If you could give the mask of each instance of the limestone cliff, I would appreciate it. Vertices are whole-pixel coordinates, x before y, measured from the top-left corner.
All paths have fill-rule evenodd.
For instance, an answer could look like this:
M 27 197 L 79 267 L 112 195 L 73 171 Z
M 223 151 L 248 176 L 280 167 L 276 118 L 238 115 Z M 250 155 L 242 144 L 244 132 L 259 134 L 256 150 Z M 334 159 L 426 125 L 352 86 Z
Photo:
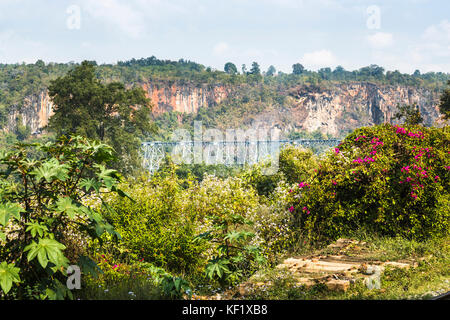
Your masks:
M 247 123 L 268 127 L 278 127 L 286 132 L 294 129 L 312 131 L 319 129 L 323 132 L 338 135 L 343 132 L 349 131 L 357 127 L 391 121 L 395 113 L 397 104 L 418 104 L 427 125 L 433 124 L 439 116 L 438 106 L 439 93 L 425 89 L 400 86 L 382 86 L 364 82 L 360 83 L 337 84 L 326 88 L 321 88 L 313 86 L 303 86 L 292 88 L 282 94 L 287 96 L 283 106 L 265 110 L 253 116 Z M 200 107 L 211 107 L 238 93 L 232 87 L 220 85 L 194 85 L 189 83 L 163 82 L 147 81 L 141 84 L 153 102 L 153 115 L 159 115 L 168 111 L 177 111 L 183 113 L 196 113 Z M 52 112 L 53 105 L 45 91 L 25 98 L 22 105 L 14 108 L 9 115 L 7 130 L 13 128 L 19 115 L 21 115 L 23 124 L 29 126 L 32 132 L 36 132 L 47 124 Z
M 21 106 L 13 106 L 10 110 L 8 117 L 7 125 L 4 129 L 8 130 L 12 130 L 17 124 L 17 120 L 21 117 L 22 123 L 20 124 L 30 127 L 32 133 L 38 132 L 41 128 L 45 127 L 48 123 L 48 119 L 53 115 L 53 104 L 48 95 L 47 91 L 42 91 L 38 94 L 25 97 Z
M 150 81 L 141 84 L 143 88 L 147 93 L 153 104 L 153 114 L 158 115 L 164 112 L 171 111 L 177 111 L 183 113 L 196 113 L 200 107 L 207 107 L 219 103 L 229 96 L 231 92 L 231 89 L 220 85 L 203 85 L 181 84 L 165 82 L 154 83 Z
M 397 110 L 397 104 L 418 105 L 426 125 L 435 124 L 440 115 L 438 108 L 439 93 L 420 88 L 412 88 L 401 86 L 380 86 L 369 83 L 352 83 L 348 84 L 339 84 L 329 88 L 325 88 L 303 86 L 291 89 L 288 94 L 287 105 L 283 108 L 262 113 L 253 119 L 253 125 L 284 128 L 285 133 L 293 129 L 311 131 L 318 129 L 325 133 L 329 133 L 336 136 L 359 127 L 387 122 L 394 122 L 393 117 Z

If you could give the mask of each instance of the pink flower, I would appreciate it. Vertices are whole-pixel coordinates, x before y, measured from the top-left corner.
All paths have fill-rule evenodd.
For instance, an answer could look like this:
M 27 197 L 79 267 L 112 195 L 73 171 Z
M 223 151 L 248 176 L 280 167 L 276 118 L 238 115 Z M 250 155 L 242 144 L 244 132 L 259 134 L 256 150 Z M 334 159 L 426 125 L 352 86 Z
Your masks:
M 336 148 L 334 149 L 336 154 L 338 154 L 340 152 L 339 148 Z
M 332 179 L 332 184 L 335 185 L 337 185 L 337 182 L 333 180 Z
M 289 210 L 291 213 L 295 210 L 293 206 L 292 205 L 289 209 Z

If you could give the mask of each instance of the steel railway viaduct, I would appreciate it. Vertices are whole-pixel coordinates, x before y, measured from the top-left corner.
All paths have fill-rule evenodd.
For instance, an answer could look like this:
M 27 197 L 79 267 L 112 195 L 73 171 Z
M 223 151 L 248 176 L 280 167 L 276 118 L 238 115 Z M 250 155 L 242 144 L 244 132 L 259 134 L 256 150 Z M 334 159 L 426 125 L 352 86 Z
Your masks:
M 277 155 L 280 149 L 287 145 L 302 146 L 306 148 L 321 146 L 331 147 L 336 146 L 341 142 L 337 139 L 302 139 L 298 140 L 278 140 L 248 141 L 214 141 L 210 142 L 198 141 L 187 141 L 171 142 L 151 141 L 142 143 L 143 165 L 150 173 L 156 172 L 167 154 L 170 154 L 176 164 L 187 163 L 223 164 L 229 166 L 234 165 L 253 164 Z

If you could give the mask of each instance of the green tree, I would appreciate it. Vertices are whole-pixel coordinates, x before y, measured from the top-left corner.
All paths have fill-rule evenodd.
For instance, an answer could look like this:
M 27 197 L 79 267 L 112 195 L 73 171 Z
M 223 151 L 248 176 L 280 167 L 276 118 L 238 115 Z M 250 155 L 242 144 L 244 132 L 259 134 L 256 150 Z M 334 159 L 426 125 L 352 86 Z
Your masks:
M 25 125 L 23 125 L 23 118 L 20 114 L 16 119 L 16 126 L 14 132 L 16 135 L 18 140 L 22 141 L 26 139 L 30 136 L 31 132 L 31 130 L 29 126 Z
M 237 70 L 236 65 L 230 62 L 227 62 L 224 67 L 224 71 L 228 74 L 236 74 L 237 72 Z
M 242 69 L 241 67 L 242 71 L 242 74 L 245 75 L 247 74 L 247 69 L 246 64 L 242 64 Z
M 419 124 L 423 122 L 423 118 L 420 113 L 419 108 L 417 105 L 412 106 L 410 105 L 402 105 L 404 106 L 397 105 L 398 110 L 396 114 L 394 115 L 394 119 L 396 119 L 400 120 L 403 118 L 405 123 L 409 125 L 415 125 Z
M 449 87 L 445 90 L 444 91 L 440 99 L 439 109 L 442 114 L 444 115 L 444 119 L 450 119 L 450 79 L 447 84 L 448 84 Z
M 274 66 L 273 65 L 269 66 L 269 67 L 266 73 L 267 76 L 273 76 L 276 72 L 276 70 Z
M 58 134 L 75 135 L 80 135 L 106 142 L 114 148 L 118 157 L 113 166 L 122 172 L 128 173 L 140 168 L 139 151 L 141 139 L 153 130 L 150 121 L 150 101 L 141 87 L 126 89 L 122 83 L 116 82 L 105 84 L 95 77 L 96 68 L 91 62 L 84 61 L 81 65 L 70 71 L 64 76 L 52 81 L 49 87 L 49 94 L 55 105 L 54 114 L 49 121 L 49 128 Z
M 296 75 L 301 75 L 304 71 L 305 70 L 303 65 L 299 63 L 297 63 L 292 66 L 293 70 L 293 74 Z
M 257 62 L 253 62 L 252 65 L 251 70 L 250 68 L 250 73 L 253 75 L 260 75 L 261 73 L 260 67 L 258 63 Z

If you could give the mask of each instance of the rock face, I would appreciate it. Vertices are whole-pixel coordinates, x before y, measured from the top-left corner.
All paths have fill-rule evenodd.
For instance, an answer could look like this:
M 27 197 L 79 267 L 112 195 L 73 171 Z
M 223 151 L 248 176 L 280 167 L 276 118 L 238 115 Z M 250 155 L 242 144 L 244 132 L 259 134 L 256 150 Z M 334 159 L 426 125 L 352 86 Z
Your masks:
M 177 111 L 183 113 L 196 113 L 200 107 L 208 107 L 219 103 L 228 97 L 231 93 L 231 89 L 220 85 L 203 85 L 199 86 L 189 85 L 182 85 L 174 83 L 158 83 L 146 82 L 141 85 L 153 103 L 153 114 L 157 115 L 169 111 Z
M 362 126 L 391 122 L 396 110 L 397 104 L 418 104 L 427 126 L 433 124 L 439 116 L 438 106 L 439 93 L 421 88 L 414 88 L 402 86 L 381 86 L 370 83 L 344 83 L 325 88 L 310 86 L 303 86 L 292 88 L 283 94 L 287 96 L 285 103 L 281 108 L 273 108 L 265 110 L 254 116 L 249 122 L 260 127 L 272 128 L 277 127 L 286 132 L 294 129 L 299 130 L 313 131 L 317 129 L 335 136 Z M 169 111 L 177 111 L 183 113 L 196 113 L 200 107 L 211 107 L 237 94 L 235 88 L 218 84 L 214 85 L 209 85 L 164 81 L 148 81 L 140 83 L 153 103 L 153 114 L 156 116 Z M 6 130 L 11 130 L 16 124 L 16 120 L 21 114 L 23 125 L 30 126 L 32 133 L 47 125 L 53 106 L 46 92 L 42 90 L 39 94 L 30 96 L 25 98 L 22 105 L 14 108 L 10 113 Z
M 432 125 L 439 116 L 438 103 L 439 95 L 428 90 L 419 88 L 411 88 L 399 86 L 379 86 L 369 83 L 353 83 L 349 84 L 340 84 L 327 89 L 323 89 L 307 87 L 301 87 L 291 91 L 290 95 L 294 100 L 292 109 L 286 111 L 291 113 L 291 127 L 311 131 L 318 129 L 325 133 L 336 135 L 342 131 L 349 131 L 361 126 L 372 125 L 387 122 L 392 122 L 398 104 L 418 105 L 426 125 Z
M 22 106 L 15 106 L 10 112 L 8 116 L 8 121 L 5 130 L 11 130 L 17 125 L 17 120 L 21 118 L 22 124 L 30 127 L 32 133 L 36 132 L 43 128 L 48 124 L 48 120 L 53 114 L 53 108 L 54 106 L 49 97 L 47 91 L 41 91 L 39 94 L 26 97 L 23 102 Z

